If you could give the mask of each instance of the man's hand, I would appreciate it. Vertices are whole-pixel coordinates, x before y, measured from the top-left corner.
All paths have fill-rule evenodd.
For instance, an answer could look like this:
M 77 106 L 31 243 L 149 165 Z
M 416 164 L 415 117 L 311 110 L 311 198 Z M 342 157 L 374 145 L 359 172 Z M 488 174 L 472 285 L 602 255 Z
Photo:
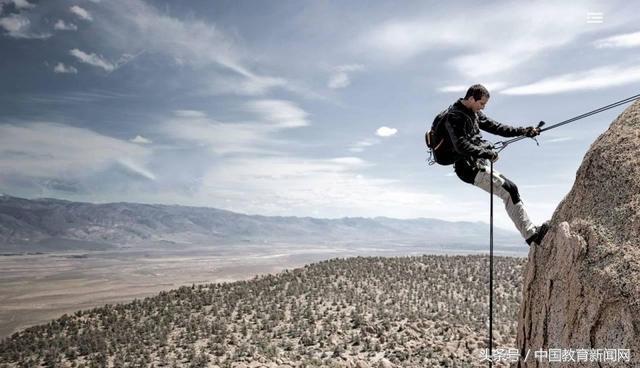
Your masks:
M 531 126 L 524 128 L 524 130 L 523 135 L 531 138 L 536 136 L 540 134 L 541 129 L 539 127 L 535 127 Z
M 540 134 L 541 132 L 541 127 L 545 125 L 545 121 L 540 121 L 540 123 L 536 126 L 523 127 L 521 133 L 523 135 L 531 138 L 536 136 Z
M 494 150 L 491 150 L 489 160 L 495 163 L 499 158 L 498 152 Z

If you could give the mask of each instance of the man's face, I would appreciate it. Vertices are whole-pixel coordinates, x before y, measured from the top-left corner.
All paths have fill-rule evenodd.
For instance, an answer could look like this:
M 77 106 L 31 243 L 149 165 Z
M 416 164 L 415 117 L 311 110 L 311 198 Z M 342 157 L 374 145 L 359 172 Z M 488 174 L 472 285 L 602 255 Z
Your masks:
M 475 100 L 472 96 L 470 99 L 470 105 L 471 109 L 475 112 L 477 112 L 485 108 L 485 107 L 488 102 L 489 98 L 485 96 L 484 96 L 479 100 Z

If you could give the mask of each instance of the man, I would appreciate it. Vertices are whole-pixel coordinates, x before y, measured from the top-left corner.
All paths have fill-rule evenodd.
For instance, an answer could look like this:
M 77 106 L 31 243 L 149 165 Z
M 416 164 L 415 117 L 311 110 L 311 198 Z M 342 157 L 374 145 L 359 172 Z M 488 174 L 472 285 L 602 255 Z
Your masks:
M 452 105 L 447 114 L 444 123 L 456 156 L 454 166 L 455 171 L 458 177 L 465 182 L 480 187 L 489 193 L 492 182 L 494 194 L 498 196 L 504 201 L 507 213 L 525 240 L 529 244 L 540 244 L 548 229 L 548 222 L 537 227 L 532 224 L 526 212 L 517 188 L 515 184 L 494 169 L 492 178 L 490 172 L 490 160 L 494 162 L 498 159 L 498 152 L 482 137 L 480 129 L 500 136 L 509 137 L 522 136 L 533 137 L 540 134 L 540 129 L 532 126 L 517 128 L 499 123 L 485 116 L 482 112 L 490 97 L 488 90 L 479 83 L 469 88 L 464 98 L 460 98 Z

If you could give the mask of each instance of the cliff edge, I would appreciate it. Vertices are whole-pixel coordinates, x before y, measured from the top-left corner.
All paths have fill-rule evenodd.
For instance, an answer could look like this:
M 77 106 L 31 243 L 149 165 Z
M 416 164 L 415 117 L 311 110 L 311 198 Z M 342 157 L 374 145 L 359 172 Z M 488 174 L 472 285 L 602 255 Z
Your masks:
M 557 208 L 551 220 L 551 228 L 541 245 L 532 247 L 529 254 L 523 287 L 523 299 L 519 314 L 517 342 L 521 357 L 516 367 L 640 367 L 640 113 L 640 101 L 636 101 L 622 113 L 602 135 L 590 147 L 577 173 L 574 186 Z M 542 353 L 536 358 L 535 351 L 547 351 L 547 357 Z M 625 356 L 625 350 L 629 352 L 628 361 Z

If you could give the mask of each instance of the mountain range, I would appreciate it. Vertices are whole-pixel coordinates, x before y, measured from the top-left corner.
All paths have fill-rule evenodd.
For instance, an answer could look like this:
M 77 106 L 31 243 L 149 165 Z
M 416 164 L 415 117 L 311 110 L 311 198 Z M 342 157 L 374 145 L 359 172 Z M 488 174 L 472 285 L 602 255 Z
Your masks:
M 99 204 L 79 202 L 48 198 L 26 199 L 3 194 L 0 198 L 0 251 L 47 251 L 81 249 L 97 250 L 130 246 L 152 245 L 183 246 L 195 245 L 202 246 L 245 243 L 256 244 L 282 243 L 311 244 L 392 244 L 486 247 L 489 232 L 487 224 L 480 222 L 452 222 L 429 218 L 408 219 L 347 217 L 338 219 L 249 215 L 213 208 L 172 205 L 126 203 L 122 202 Z M 512 246 L 522 246 L 517 233 L 495 228 L 494 234 L 497 245 Z

